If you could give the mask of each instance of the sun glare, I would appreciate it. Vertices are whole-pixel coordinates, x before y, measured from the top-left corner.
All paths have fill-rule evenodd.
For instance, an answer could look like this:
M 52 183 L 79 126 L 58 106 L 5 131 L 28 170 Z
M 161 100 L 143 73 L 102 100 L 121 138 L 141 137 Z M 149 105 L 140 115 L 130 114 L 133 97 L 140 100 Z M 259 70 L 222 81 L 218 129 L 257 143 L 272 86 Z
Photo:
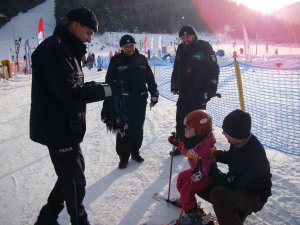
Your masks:
M 268 14 L 284 6 L 291 4 L 295 2 L 299 2 L 300 0 L 271 0 L 273 1 L 267 0 L 232 0 L 238 3 L 241 3 L 250 8 L 258 11 L 263 13 L 264 14 Z

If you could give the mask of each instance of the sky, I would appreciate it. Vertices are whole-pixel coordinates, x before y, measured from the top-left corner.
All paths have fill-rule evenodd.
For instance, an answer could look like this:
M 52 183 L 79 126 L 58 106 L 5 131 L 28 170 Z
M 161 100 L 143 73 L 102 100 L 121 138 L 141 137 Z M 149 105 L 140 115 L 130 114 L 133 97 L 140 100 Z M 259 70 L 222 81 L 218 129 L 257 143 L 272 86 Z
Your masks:
M 258 10 L 259 11 L 265 14 L 268 14 L 280 8 L 285 6 L 296 2 L 300 2 L 299 0 L 232 0 L 240 3 L 241 3 L 252 9 Z
M 150 110 L 148 106 L 144 128 L 144 137 L 141 154 L 145 159 L 145 163 L 139 164 L 131 160 L 125 170 L 118 170 L 118 157 L 115 151 L 115 135 L 107 132 L 105 125 L 100 118 L 101 102 L 92 103 L 87 105 L 87 130 L 84 140 L 81 145 L 85 159 L 86 168 L 85 172 L 87 181 L 86 192 L 84 203 L 92 225 L 161 225 L 179 217 L 180 210 L 153 199 L 153 194 L 157 192 L 167 197 L 171 161 L 168 153 L 172 149 L 167 140 L 168 135 L 174 130 L 176 107 L 175 102 L 160 96 L 158 104 Z M 16 73 L 11 81 L 0 79 L 0 132 L 0 151 L 2 160 L 0 160 L 0 225 L 31 225 L 35 222 L 40 209 L 46 201 L 49 193 L 55 182 L 56 176 L 46 147 L 34 142 L 29 139 L 29 122 L 31 86 L 31 76 Z M 300 177 L 299 157 L 281 153 L 267 147 L 266 152 L 271 165 L 271 170 L 273 177 L 272 195 L 263 210 L 248 217 L 244 225 L 293 225 L 300 224 Z M 32 28 L 29 22 L 43 15 L 48 15 L 50 10 L 53 12 L 54 0 L 47 0 L 43 4 L 15 18 L 16 28 L 30 37 L 35 31 L 36 27 Z M 96 54 L 108 54 L 110 50 L 114 51 L 118 45 L 118 40 L 123 33 L 106 33 L 101 36 L 94 37 L 90 48 Z M 188 168 L 188 161 L 182 156 L 174 157 L 170 197 L 175 198 L 179 196 L 176 187 L 176 182 L 179 172 Z M 11 35 L 6 35 L 8 29 L 4 26 L 0 31 L 0 45 L 0 58 L 2 59 L 13 43 Z M 103 81 L 107 70 L 98 72 L 96 68 L 89 70 L 84 66 L 85 81 Z M 228 144 L 220 128 L 213 126 L 217 141 L 216 145 L 218 149 L 228 149 Z M 168 68 L 156 68 L 159 77 L 170 76 L 171 63 Z M 70 225 L 68 215 L 65 208 L 58 220 L 63 225 Z M 160 35 L 169 44 L 178 35 L 153 34 L 155 40 Z M 206 212 L 214 213 L 211 204 L 199 199 Z M 233 49 L 231 42 L 230 51 L 223 59 L 226 65 L 232 61 L 231 53 Z M 54 17 L 45 19 L 45 27 L 51 27 L 54 23 Z M 145 34 L 134 34 L 137 40 L 142 40 Z M 225 48 L 225 44 L 214 45 L 214 49 Z M 300 60 L 293 58 L 294 64 L 300 65 Z M 269 62 L 269 60 L 259 60 L 260 65 Z M 100 51 L 101 45 L 105 45 L 105 49 Z M 286 48 L 286 53 L 290 52 L 290 48 Z M 213 100 L 208 104 L 218 104 L 212 102 L 217 100 Z M 280 53 L 285 50 L 282 46 Z M 218 63 L 222 60 L 218 56 Z M 37 40 L 31 40 L 34 44 Z

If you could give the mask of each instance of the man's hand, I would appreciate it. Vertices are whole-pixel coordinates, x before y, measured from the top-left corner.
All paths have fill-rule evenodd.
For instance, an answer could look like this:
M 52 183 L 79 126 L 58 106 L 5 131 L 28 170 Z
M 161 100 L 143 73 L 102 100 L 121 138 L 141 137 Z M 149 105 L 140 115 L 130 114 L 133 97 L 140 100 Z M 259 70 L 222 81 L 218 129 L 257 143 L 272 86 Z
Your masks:
M 211 178 L 216 185 L 227 185 L 228 183 L 228 179 L 227 174 L 226 174 L 219 170 L 216 163 L 213 163 L 210 168 L 209 173 L 210 178 Z M 229 180 L 230 183 L 231 179 L 230 181 L 231 177 Z M 233 181 L 233 178 L 232 179 Z
M 179 94 L 179 91 L 176 85 L 171 85 L 171 93 L 173 93 L 175 95 Z
M 204 102 L 207 102 L 211 100 L 211 98 L 216 97 L 221 98 L 221 94 L 220 93 L 210 92 L 205 92 L 203 95 Z
M 150 105 L 150 109 L 155 106 L 158 102 L 158 97 L 154 96 L 151 96 Z
M 209 176 L 212 177 L 217 177 L 218 176 L 220 171 L 219 170 L 216 163 L 215 163 L 211 164 L 211 166 L 209 172 Z
M 157 90 L 156 92 L 155 92 L 151 94 L 150 105 L 150 109 L 158 103 L 159 93 Z

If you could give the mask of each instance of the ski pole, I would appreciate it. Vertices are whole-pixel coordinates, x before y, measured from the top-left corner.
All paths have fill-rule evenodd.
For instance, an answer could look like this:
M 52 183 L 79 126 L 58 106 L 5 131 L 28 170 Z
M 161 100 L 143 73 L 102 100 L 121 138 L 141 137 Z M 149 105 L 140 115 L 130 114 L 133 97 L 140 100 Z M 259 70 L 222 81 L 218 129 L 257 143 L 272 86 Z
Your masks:
M 187 197 L 189 194 L 192 186 L 193 180 L 191 179 L 187 193 L 186 197 L 183 202 L 180 214 L 178 219 L 176 225 L 179 225 L 182 218 L 182 217 L 184 210 L 184 206 L 186 202 L 187 198 Z
M 167 202 L 170 202 L 170 190 L 171 186 L 172 172 L 173 159 L 174 155 L 173 157 L 174 154 L 171 154 L 171 160 L 170 167 L 169 182 L 168 195 Z M 173 144 L 172 150 L 173 152 L 175 151 L 175 147 Z

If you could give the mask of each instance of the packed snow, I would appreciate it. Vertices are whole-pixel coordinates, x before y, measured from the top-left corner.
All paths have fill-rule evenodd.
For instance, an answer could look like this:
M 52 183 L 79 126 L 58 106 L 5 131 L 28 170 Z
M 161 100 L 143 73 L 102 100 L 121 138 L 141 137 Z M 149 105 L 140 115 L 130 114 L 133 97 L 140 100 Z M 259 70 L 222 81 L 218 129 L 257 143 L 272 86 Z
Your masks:
M 115 151 L 115 135 L 107 132 L 105 125 L 100 118 L 102 102 L 87 104 L 87 131 L 82 146 L 86 164 L 86 176 L 87 182 L 85 204 L 91 224 L 96 225 L 157 225 L 178 218 L 180 210 L 152 198 L 155 191 L 167 197 L 169 184 L 170 160 L 169 152 L 172 146 L 167 142 L 168 135 L 174 130 L 176 108 L 175 103 L 161 97 L 158 104 L 152 110 L 148 106 L 144 130 L 144 139 L 140 154 L 145 158 L 145 163 L 139 164 L 131 160 L 126 170 L 118 170 L 119 159 Z M 56 176 L 46 147 L 33 142 L 29 138 L 29 121 L 31 85 L 31 76 L 16 73 L 11 80 L 0 80 L 0 103 L 1 107 L 0 116 L 0 150 L 2 157 L 0 164 L 0 225 L 30 225 L 34 223 L 56 180 Z M 250 225 L 262 224 L 267 225 L 300 225 L 300 176 L 299 157 L 284 154 L 271 149 L 266 149 L 273 176 L 272 195 L 262 211 L 248 217 L 245 224 Z M 24 39 L 29 38 L 32 46 L 36 45 L 36 32 L 37 22 L 40 17 L 44 18 L 46 37 L 51 34 L 55 24 L 53 15 L 54 9 L 54 0 L 47 0 L 46 2 L 25 13 L 13 18 L 13 26 L 16 34 Z M 300 51 L 298 46 L 287 46 L 283 44 L 279 46 L 270 46 L 270 55 L 261 55 L 253 59 L 256 65 L 266 65 L 274 67 L 274 59 L 281 60 L 283 64 L 299 68 L 300 64 L 299 56 Z M 88 49 L 98 55 L 107 56 L 109 52 L 117 50 L 118 40 L 123 33 L 105 33 L 103 36 L 95 36 Z M 0 59 L 10 58 L 13 53 L 14 46 L 13 37 L 10 31 L 12 27 L 11 22 L 0 29 Z M 175 186 L 178 173 L 188 167 L 187 160 L 182 156 L 174 157 L 171 187 L 171 198 L 179 196 Z M 222 49 L 229 53 L 223 57 L 218 59 L 221 65 L 232 61 L 233 46 L 226 40 L 226 44 L 217 41 L 219 37 L 198 34 L 212 41 L 215 50 Z M 104 81 L 106 71 L 97 72 L 96 67 L 89 70 L 84 66 L 86 80 Z M 217 149 L 228 149 L 228 144 L 219 127 L 213 127 L 217 140 Z M 163 40 L 170 50 L 174 47 L 170 43 L 175 41 L 178 34 L 161 34 Z M 59 222 L 63 225 L 69 224 L 69 217 L 65 209 L 59 217 Z M 211 204 L 199 199 L 207 212 L 214 214 Z M 143 41 L 145 34 L 133 34 L 137 41 L 137 49 L 139 41 Z M 152 37 L 157 41 L 159 34 L 147 34 L 148 40 Z M 274 55 L 272 51 L 279 48 L 279 55 Z M 261 44 L 260 48 L 263 53 L 265 47 Z M 281 53 L 286 56 L 280 58 Z M 106 46 L 100 51 L 102 45 Z M 222 169 L 227 170 L 223 165 Z

